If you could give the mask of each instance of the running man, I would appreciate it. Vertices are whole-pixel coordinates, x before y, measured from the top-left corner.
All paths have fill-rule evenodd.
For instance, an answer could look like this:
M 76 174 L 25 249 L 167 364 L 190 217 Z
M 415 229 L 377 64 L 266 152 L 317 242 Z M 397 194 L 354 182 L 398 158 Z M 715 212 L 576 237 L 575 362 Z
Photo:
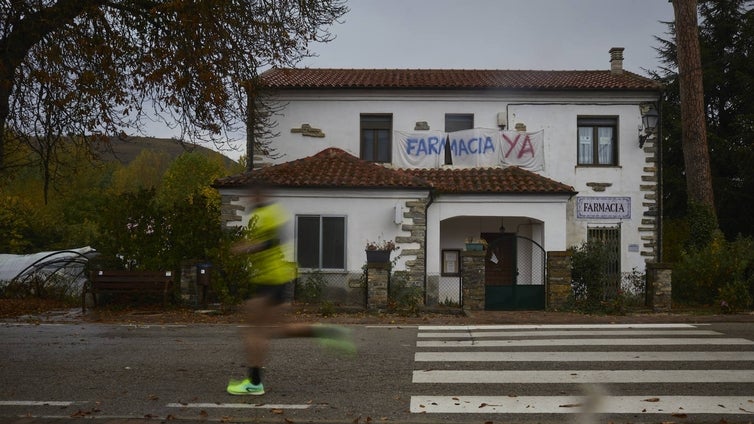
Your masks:
M 240 381 L 230 381 L 227 387 L 227 393 L 234 395 L 261 395 L 265 393 L 262 381 L 262 369 L 269 350 L 270 340 L 274 338 L 307 337 L 318 337 L 323 346 L 330 347 L 351 355 L 356 353 L 355 347 L 351 341 L 347 330 L 341 327 L 304 324 L 295 324 L 287 322 L 287 313 L 288 305 L 285 301 L 285 288 L 292 283 L 296 276 L 296 266 L 285 260 L 284 244 L 281 238 L 281 230 L 288 220 L 288 216 L 284 209 L 276 203 L 269 202 L 261 186 L 254 186 L 254 209 L 251 215 L 256 217 L 254 236 L 253 240 L 239 242 L 230 249 L 234 254 L 248 254 L 253 274 L 252 279 L 255 288 L 253 297 L 242 305 L 246 326 L 242 329 L 248 369 L 248 377 Z

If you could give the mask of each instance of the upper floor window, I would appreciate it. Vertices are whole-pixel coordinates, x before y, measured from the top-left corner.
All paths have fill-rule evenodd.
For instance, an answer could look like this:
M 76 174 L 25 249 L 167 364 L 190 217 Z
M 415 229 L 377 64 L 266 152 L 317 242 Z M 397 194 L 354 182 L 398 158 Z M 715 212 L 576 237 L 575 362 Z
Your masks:
M 451 132 L 465 130 L 474 128 L 474 114 L 445 114 L 445 132 Z M 445 154 L 445 164 L 452 164 L 451 151 L 448 144 L 450 142 L 446 139 Z
M 614 166 L 618 164 L 618 140 L 617 135 L 618 119 L 615 117 L 578 117 L 578 165 L 610 166 Z
M 302 268 L 321 269 L 345 269 L 346 218 L 343 216 L 298 215 L 296 219 L 296 248 L 298 265 Z
M 360 157 L 365 160 L 375 162 L 391 162 L 392 142 L 392 114 L 361 114 L 360 119 Z

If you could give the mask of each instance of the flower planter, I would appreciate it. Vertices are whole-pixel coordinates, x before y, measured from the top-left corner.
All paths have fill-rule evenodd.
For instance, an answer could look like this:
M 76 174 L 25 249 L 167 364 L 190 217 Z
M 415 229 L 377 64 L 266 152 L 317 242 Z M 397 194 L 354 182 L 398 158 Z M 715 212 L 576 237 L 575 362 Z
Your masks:
M 466 251 L 483 251 L 484 247 L 483 243 L 466 243 L 465 246 Z
M 370 263 L 385 263 L 390 262 L 390 256 L 391 250 L 366 250 L 367 262 Z

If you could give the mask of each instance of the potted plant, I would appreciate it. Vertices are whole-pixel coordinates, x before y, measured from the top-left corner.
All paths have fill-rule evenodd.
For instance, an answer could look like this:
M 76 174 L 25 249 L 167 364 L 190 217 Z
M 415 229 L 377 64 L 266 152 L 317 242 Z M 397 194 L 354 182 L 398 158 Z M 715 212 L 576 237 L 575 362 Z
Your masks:
M 399 249 L 393 240 L 379 240 L 377 241 L 367 241 L 365 248 L 365 250 L 367 257 L 367 262 L 372 263 L 379 263 L 390 262 L 390 256 L 391 252 Z

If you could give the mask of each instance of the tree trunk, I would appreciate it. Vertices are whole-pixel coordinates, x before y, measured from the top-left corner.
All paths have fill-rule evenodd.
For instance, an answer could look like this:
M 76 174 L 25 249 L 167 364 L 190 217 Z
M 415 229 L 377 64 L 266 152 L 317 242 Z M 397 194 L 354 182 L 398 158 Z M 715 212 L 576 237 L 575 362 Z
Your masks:
M 5 162 L 6 129 L 6 121 L 9 115 L 9 101 L 10 95 L 8 90 L 4 87 L 0 87 L 0 172 L 4 168 Z M 0 84 L 3 84 L 2 76 L 0 71 Z
M 681 118 L 682 124 L 682 143 L 686 176 L 687 191 L 689 203 L 698 205 L 707 209 L 715 217 L 714 201 L 706 129 L 706 121 L 697 15 L 697 0 L 673 0 L 679 78 Z
M 255 94 L 252 83 L 248 82 L 246 86 L 247 102 L 247 116 L 246 129 L 247 133 L 246 138 L 246 152 L 247 156 L 246 169 L 247 172 L 252 172 L 254 168 L 254 162 L 256 143 L 256 136 L 255 132 L 256 126 L 255 103 Z

